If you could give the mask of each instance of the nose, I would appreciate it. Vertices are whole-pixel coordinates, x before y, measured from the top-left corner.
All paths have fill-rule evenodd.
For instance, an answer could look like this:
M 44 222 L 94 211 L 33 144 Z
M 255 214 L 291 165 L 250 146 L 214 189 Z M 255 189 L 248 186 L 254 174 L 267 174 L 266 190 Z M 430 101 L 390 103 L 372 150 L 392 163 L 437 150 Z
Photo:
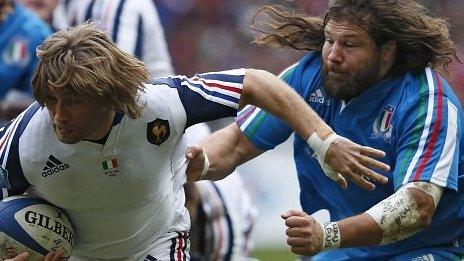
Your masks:
M 54 115 L 54 122 L 60 124 L 66 124 L 70 119 L 69 109 L 67 107 L 62 101 L 57 101 L 52 111 L 52 112 Z
M 339 43 L 336 41 L 335 41 L 329 50 L 328 59 L 330 62 L 335 63 L 342 63 L 343 61 L 343 50 Z

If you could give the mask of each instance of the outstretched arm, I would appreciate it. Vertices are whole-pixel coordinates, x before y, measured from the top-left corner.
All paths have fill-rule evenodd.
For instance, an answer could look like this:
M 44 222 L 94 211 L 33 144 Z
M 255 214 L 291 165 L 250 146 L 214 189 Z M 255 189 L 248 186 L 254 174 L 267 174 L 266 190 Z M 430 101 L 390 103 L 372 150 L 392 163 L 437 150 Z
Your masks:
M 279 78 L 268 72 L 260 70 L 246 69 L 240 105 L 253 104 L 282 119 L 303 138 L 304 138 L 316 153 L 319 162 L 328 176 L 339 183 L 342 187 L 346 187 L 346 177 L 365 189 L 375 189 L 374 184 L 364 179 L 363 176 L 374 182 L 384 183 L 388 180 L 371 169 L 375 168 L 385 171 L 389 170 L 389 166 L 373 158 L 386 155 L 381 151 L 358 145 L 342 137 L 336 136 L 332 129 L 318 116 L 298 94 Z M 209 156 L 212 170 L 207 171 L 208 178 L 216 179 L 221 178 L 228 174 L 239 165 L 258 155 L 262 152 L 251 144 L 236 126 L 230 126 L 225 129 L 204 140 L 202 146 Z M 192 159 L 199 156 L 199 162 L 192 162 L 188 172 L 189 180 L 198 180 L 203 166 L 203 158 L 199 148 L 191 148 L 186 157 Z M 195 170 L 200 172 L 195 174 Z
M 226 127 L 215 132 L 201 141 L 198 146 L 189 147 L 187 151 L 187 158 L 191 159 L 190 163 L 187 169 L 187 173 L 188 181 L 191 182 L 202 179 L 213 180 L 218 180 L 225 177 L 234 171 L 237 166 L 261 154 L 263 151 L 255 147 L 241 132 L 238 126 L 234 123 Z M 202 177 L 200 177 L 204 167 L 204 158 L 206 154 L 208 158 L 209 164 L 208 168 Z
M 380 202 L 366 212 L 362 214 L 344 219 L 337 222 L 330 222 L 320 225 L 314 218 L 303 212 L 292 210 L 282 215 L 288 228 L 286 232 L 288 237 L 287 242 L 291 247 L 292 252 L 296 254 L 307 255 L 314 255 L 324 250 L 333 248 L 346 247 L 356 247 L 388 244 L 394 242 L 407 238 L 428 227 L 432 219 L 434 212 L 443 192 L 443 188 L 433 184 L 425 182 L 416 182 L 414 183 L 409 183 L 401 188 L 395 193 L 388 198 Z

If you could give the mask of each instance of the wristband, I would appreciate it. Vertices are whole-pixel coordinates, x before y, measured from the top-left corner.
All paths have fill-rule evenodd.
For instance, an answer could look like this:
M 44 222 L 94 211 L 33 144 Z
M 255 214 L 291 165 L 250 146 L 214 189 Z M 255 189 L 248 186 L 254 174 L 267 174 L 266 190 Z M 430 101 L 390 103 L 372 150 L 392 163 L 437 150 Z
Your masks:
M 209 159 L 206 153 L 203 153 L 204 157 L 204 164 L 202 172 L 200 176 L 199 180 L 203 180 L 205 177 L 209 169 L 210 165 Z
M 337 222 L 327 222 L 322 225 L 323 233 L 323 237 L 322 250 L 325 250 L 335 248 L 339 248 L 341 243 L 340 229 L 339 228 Z

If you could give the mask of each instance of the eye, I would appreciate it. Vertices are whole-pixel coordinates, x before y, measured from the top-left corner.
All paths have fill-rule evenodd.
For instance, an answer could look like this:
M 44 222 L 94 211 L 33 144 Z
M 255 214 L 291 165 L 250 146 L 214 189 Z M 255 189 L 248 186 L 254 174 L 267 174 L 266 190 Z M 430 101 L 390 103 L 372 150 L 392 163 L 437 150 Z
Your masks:
M 79 99 L 68 99 L 67 102 L 68 105 L 77 105 L 81 103 L 81 100 Z
M 45 104 L 50 105 L 55 104 L 56 102 L 56 98 L 53 96 L 48 95 L 46 96 L 45 97 Z
M 334 42 L 332 39 L 328 38 L 326 38 L 325 41 L 326 43 L 333 44 Z
M 357 47 L 357 44 L 352 42 L 347 42 L 346 41 L 345 46 L 350 47 Z

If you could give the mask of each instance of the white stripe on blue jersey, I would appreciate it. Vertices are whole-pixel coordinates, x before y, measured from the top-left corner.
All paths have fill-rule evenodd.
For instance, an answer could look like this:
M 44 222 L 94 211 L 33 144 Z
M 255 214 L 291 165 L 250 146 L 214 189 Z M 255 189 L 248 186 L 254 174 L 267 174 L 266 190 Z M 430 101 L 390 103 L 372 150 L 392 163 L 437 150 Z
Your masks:
M 447 104 L 448 107 L 447 128 L 445 143 L 439 159 L 431 177 L 430 182 L 440 186 L 445 187 L 448 179 L 454 156 L 457 141 L 456 137 L 457 133 L 457 109 L 452 103 L 448 101 Z
M 427 139 L 429 136 L 434 109 L 435 86 L 431 69 L 428 66 L 425 70 L 427 78 L 428 85 L 429 91 L 428 101 L 427 114 L 423 130 L 420 139 L 418 147 L 407 170 L 406 174 L 403 180 L 402 184 L 408 183 L 411 176 L 416 167 L 420 157 L 423 154 Z

